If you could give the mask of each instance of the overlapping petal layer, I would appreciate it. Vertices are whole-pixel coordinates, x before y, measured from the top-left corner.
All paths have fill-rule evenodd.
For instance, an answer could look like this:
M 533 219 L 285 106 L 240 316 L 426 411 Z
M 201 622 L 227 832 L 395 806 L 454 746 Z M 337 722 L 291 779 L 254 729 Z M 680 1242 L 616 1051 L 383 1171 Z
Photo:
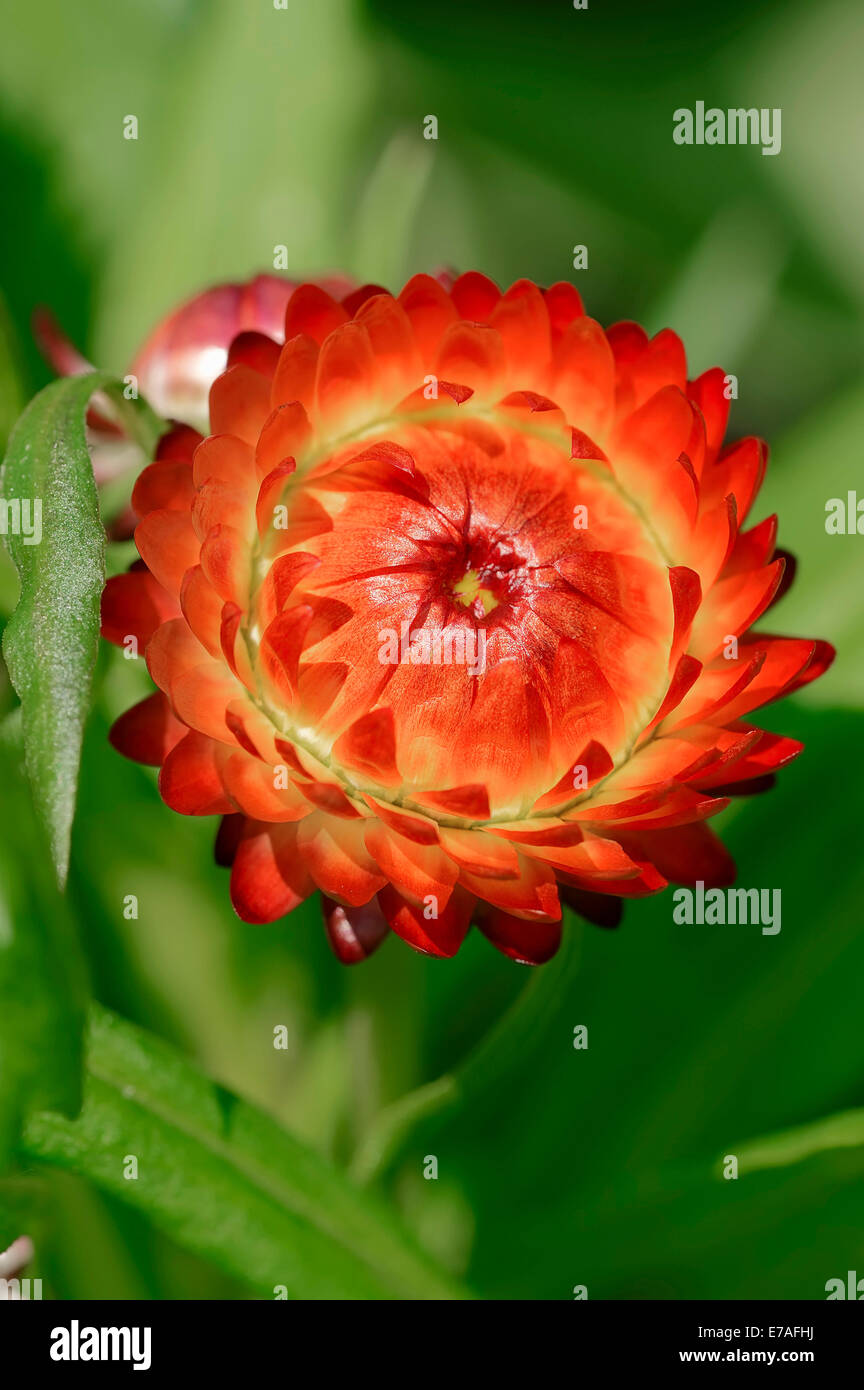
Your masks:
M 391 928 L 419 951 L 452 956 L 473 922 L 507 956 L 539 964 L 560 941 L 562 900 L 606 926 L 616 921 L 616 900 L 655 892 L 671 881 L 728 883 L 734 866 L 706 823 L 736 792 L 760 785 L 801 747 L 749 724 L 749 713 L 821 674 L 833 655 L 825 643 L 753 633 L 783 580 L 774 519 L 743 529 L 765 469 L 766 447 L 754 438 L 723 448 L 728 405 L 719 368 L 688 383 L 683 345 L 667 330 L 651 340 L 633 323 L 602 330 L 567 283 L 543 291 L 523 280 L 504 293 L 473 272 L 451 283 L 417 275 L 396 298 L 371 285 L 340 298 L 309 284 L 289 295 L 283 344 L 249 331 L 237 338 L 210 393 L 210 437 L 175 428 L 135 486 L 140 564 L 106 586 L 102 628 L 112 641 L 136 634 L 159 692 L 118 720 L 112 739 L 126 755 L 159 766 L 162 798 L 182 814 L 223 815 L 216 855 L 230 866 L 233 905 L 246 921 L 274 920 L 320 888 L 329 940 L 344 961 L 364 959 Z

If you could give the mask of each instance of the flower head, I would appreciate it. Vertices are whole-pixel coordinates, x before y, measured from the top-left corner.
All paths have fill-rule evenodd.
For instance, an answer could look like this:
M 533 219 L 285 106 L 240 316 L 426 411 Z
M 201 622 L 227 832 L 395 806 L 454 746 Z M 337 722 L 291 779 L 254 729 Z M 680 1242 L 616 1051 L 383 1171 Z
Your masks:
M 223 816 L 216 857 L 231 865 L 231 901 L 247 922 L 278 919 L 318 888 L 333 949 L 347 962 L 367 956 L 390 928 L 425 953 L 454 955 L 472 922 L 509 957 L 537 964 L 557 949 L 563 899 L 599 922 L 613 921 L 618 901 L 682 882 L 728 883 L 735 870 L 706 820 L 801 751 L 798 743 L 753 727 L 750 712 L 821 674 L 832 658 L 826 643 L 752 633 L 751 627 L 778 595 L 786 562 L 775 553 L 776 517 L 743 529 L 767 463 L 764 443 L 752 437 L 723 448 L 729 400 L 719 368 L 688 383 L 683 345 L 669 330 L 650 340 L 635 323 L 604 329 L 587 315 L 573 286 L 517 282 L 506 292 L 475 272 L 451 283 L 417 275 L 395 298 L 372 285 L 340 297 L 303 284 L 287 300 L 283 344 L 257 332 L 240 335 L 210 393 L 210 436 L 182 426 L 167 434 L 133 492 L 140 563 L 105 588 L 102 630 L 115 642 L 136 635 L 159 691 L 120 718 L 111 739 L 125 755 L 160 767 L 160 794 L 182 814 Z

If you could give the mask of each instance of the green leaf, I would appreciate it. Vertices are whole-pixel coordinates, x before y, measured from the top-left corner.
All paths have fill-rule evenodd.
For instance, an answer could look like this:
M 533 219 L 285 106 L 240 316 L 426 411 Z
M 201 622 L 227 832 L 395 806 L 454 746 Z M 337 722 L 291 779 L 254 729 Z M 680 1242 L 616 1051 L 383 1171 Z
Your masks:
M 159 80 L 137 142 L 119 140 L 120 129 L 103 119 L 91 140 L 87 156 L 116 161 L 118 144 L 126 144 L 123 162 L 128 197 L 110 211 L 114 233 L 105 239 L 110 252 L 100 271 L 100 313 L 94 329 L 98 361 L 126 362 L 160 316 L 209 283 L 234 282 L 273 268 L 276 246 L 286 246 L 289 277 L 344 271 L 369 279 L 365 268 L 355 259 L 351 210 L 358 165 L 370 147 L 365 125 L 377 78 L 373 46 L 353 0 L 291 7 L 290 15 L 262 5 L 238 5 L 229 0 L 212 0 L 206 27 L 174 19 L 174 32 L 163 39 L 176 61 L 159 66 Z M 220 181 L 224 168 L 231 167 L 231 196 L 226 198 Z M 311 110 L 317 114 L 297 139 L 298 121 Z M 327 52 L 327 65 L 309 63 L 310 54 Z M 399 214 L 389 204 L 379 214 L 383 223 Z M 60 30 L 69 28 L 68 7 L 62 7 Z M 179 220 L 172 210 L 185 209 Z
M 532 975 L 518 998 L 490 1032 L 450 1074 L 446 1074 L 404 1096 L 381 1112 L 358 1148 L 351 1166 L 356 1180 L 367 1182 L 380 1178 L 397 1157 L 418 1126 L 440 1125 L 453 1113 L 468 1107 L 476 1119 L 487 1097 L 497 1097 L 501 1083 L 512 1088 L 516 1075 L 530 1071 L 541 1056 L 562 1009 L 571 1000 L 581 958 L 582 923 L 569 912 L 562 946 L 553 961 Z
M 0 1170 L 15 1147 L 23 1118 L 29 1109 L 49 1107 L 73 1114 L 80 1105 L 85 990 L 81 962 L 68 908 L 58 892 L 50 866 L 46 864 L 41 834 L 26 795 L 19 744 L 10 725 L 19 722 L 14 715 L 4 724 L 0 741 L 0 818 L 4 827 L 0 843 Z
M 134 421 L 141 447 L 150 448 L 158 436 L 158 423 L 145 402 L 126 403 L 120 386 L 103 372 L 53 382 L 34 398 L 13 431 L 3 467 L 2 490 L 6 503 L 19 502 L 22 534 L 8 533 L 6 541 L 22 585 L 20 599 L 3 635 L 3 651 L 13 685 L 22 702 L 26 764 L 38 811 L 46 829 L 60 886 L 66 882 L 81 744 L 98 644 L 101 589 L 104 583 L 104 534 L 85 434 L 86 408 L 95 391 L 108 391 L 126 420 Z
M 395 288 L 409 277 L 413 268 L 407 258 L 412 231 L 428 185 L 436 144 L 419 139 L 417 129 L 407 125 L 395 133 L 386 144 L 366 182 L 355 218 L 353 255 L 364 276 L 377 283 Z
M 48 1112 L 32 1118 L 25 1132 L 23 1154 L 81 1175 L 147 1215 L 156 1227 L 269 1298 L 282 1285 L 292 1299 L 449 1299 L 467 1296 L 418 1251 L 371 1196 L 351 1187 L 321 1156 L 302 1146 L 267 1116 L 214 1084 L 167 1045 L 100 1008 L 92 1016 L 84 1108 L 74 1122 Z M 137 1178 L 125 1177 L 130 1157 L 137 1159 Z
M 824 706 L 844 704 L 861 708 L 864 703 L 864 668 L 859 655 L 864 634 L 864 585 L 862 581 L 861 537 L 856 533 L 836 535 L 826 533 L 826 505 L 831 498 L 846 500 L 849 489 L 861 491 L 859 449 L 864 420 L 864 392 L 860 385 L 833 394 L 819 410 L 811 412 L 776 448 L 777 467 L 769 468 L 759 499 L 759 515 L 777 512 L 780 520 L 779 543 L 790 548 L 799 562 L 796 581 L 771 615 L 771 630 L 824 638 L 833 642 L 839 655 L 828 676 L 807 688 L 808 703 Z
M 785 1167 L 805 1161 L 815 1155 L 835 1149 L 852 1148 L 864 1148 L 864 1111 L 860 1108 L 839 1113 L 809 1124 L 758 1138 L 735 1148 L 740 1165 L 749 1172 L 776 1167 Z
M 0 1255 L 21 1235 L 32 1236 L 36 1228 L 34 1224 L 40 1221 L 45 1200 L 42 1185 L 31 1178 L 7 1178 L 0 1182 Z
M 729 1141 L 711 1158 L 684 1165 L 667 1163 L 629 1176 L 617 1166 L 597 1192 L 579 1194 L 570 1204 L 544 1203 L 531 1212 L 531 1221 L 508 1246 L 513 1264 L 508 1271 L 498 1251 L 482 1290 L 489 1297 L 513 1297 L 513 1267 L 526 1271 L 530 1296 L 568 1299 L 575 1282 L 587 1285 L 589 1298 L 642 1299 L 825 1299 L 827 1280 L 860 1266 L 860 1234 L 864 1220 L 864 1155 L 858 1116 L 858 1143 L 851 1133 L 852 1117 L 830 1117 L 823 1122 L 826 1133 L 820 1140 L 818 1124 L 808 1128 L 812 1144 L 781 1163 L 766 1161 L 752 1144 Z M 759 1151 L 779 1150 L 787 1142 L 783 1135 L 759 1141 Z M 541 1268 L 534 1252 L 553 1250 L 552 1268 Z M 722 1169 L 726 1156 L 738 1158 L 737 1177 Z

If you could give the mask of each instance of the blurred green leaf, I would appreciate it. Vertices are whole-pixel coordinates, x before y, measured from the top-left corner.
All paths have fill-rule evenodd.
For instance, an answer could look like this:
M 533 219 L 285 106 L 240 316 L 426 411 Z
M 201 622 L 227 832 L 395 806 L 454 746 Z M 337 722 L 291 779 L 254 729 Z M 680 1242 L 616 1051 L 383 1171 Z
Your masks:
M 774 1169 L 748 1166 L 748 1144 L 730 1142 L 714 1160 L 649 1169 L 635 1177 L 615 1168 L 600 1191 L 575 1197 L 566 1205 L 550 1203 L 531 1215 L 530 1237 L 518 1248 L 520 1279 L 535 1297 L 570 1298 L 573 1284 L 586 1284 L 589 1298 L 642 1299 L 824 1299 L 826 1281 L 860 1267 L 864 1221 L 864 1146 L 840 1143 L 807 1154 Z M 487 1297 L 512 1297 L 513 1279 L 501 1263 L 489 1269 L 484 1291 Z M 727 1155 L 739 1158 L 738 1177 L 722 1176 L 720 1162 Z M 551 1270 L 544 1256 L 554 1250 Z
M 74 930 L 42 847 L 40 832 L 28 803 L 15 732 L 7 719 L 0 738 L 0 818 L 4 828 L 0 843 L 0 1169 L 16 1142 L 22 1119 L 29 1109 L 51 1107 L 72 1115 L 80 1104 L 84 986 Z
M 772 630 L 826 638 L 837 647 L 837 658 L 830 672 L 808 690 L 808 701 L 823 705 L 843 703 L 860 708 L 864 705 L 864 581 L 864 546 L 858 533 L 835 535 L 826 532 L 826 504 L 834 497 L 845 501 L 850 490 L 864 497 L 861 483 L 860 442 L 864 428 L 864 390 L 860 385 L 834 396 L 825 408 L 809 413 L 776 448 L 776 465 L 769 468 L 759 500 L 759 515 L 778 512 L 780 544 L 788 547 L 798 559 L 797 579 L 771 616 Z
M 572 995 L 581 953 L 581 923 L 568 911 L 564 942 L 553 962 L 534 972 L 509 1010 L 450 1075 L 445 1075 L 401 1098 L 381 1113 L 358 1148 L 351 1170 L 359 1180 L 368 1181 L 381 1175 L 419 1122 L 440 1124 L 450 1112 L 469 1107 L 475 1118 L 486 1096 L 497 1096 L 501 1084 L 512 1084 L 515 1071 L 530 1069 Z
M 108 390 L 126 418 L 136 421 L 142 445 L 148 447 L 158 436 L 158 422 L 144 401 L 125 402 L 121 387 L 102 372 L 54 381 L 34 398 L 13 431 L 3 467 L 3 493 L 7 506 L 16 501 L 20 508 L 20 523 L 11 525 L 5 539 L 21 581 L 21 597 L 3 635 L 3 651 L 14 688 L 21 699 L 27 769 L 39 813 L 45 825 L 60 886 L 65 884 L 82 736 L 98 643 L 101 592 L 104 582 L 104 534 L 85 432 L 86 409 L 94 392 Z
M 368 148 L 367 111 L 378 75 L 355 0 L 334 0 L 318 5 L 238 5 L 232 0 L 209 0 L 204 20 L 176 25 L 176 36 L 167 43 L 169 61 L 154 63 L 158 79 L 136 141 L 122 141 L 119 122 L 104 122 L 90 151 L 114 163 L 120 145 L 128 195 L 117 210 L 122 222 L 109 241 L 101 273 L 96 348 L 98 362 L 126 363 L 159 316 L 209 283 L 241 280 L 260 271 L 273 271 L 277 247 L 286 247 L 288 275 L 300 278 L 344 269 L 367 279 L 362 266 L 354 264 L 353 219 L 357 167 Z
M 214 1084 L 165 1044 L 101 1009 L 94 1012 L 90 1033 L 85 1104 L 79 1120 L 69 1121 L 48 1112 L 31 1119 L 22 1145 L 26 1155 L 81 1175 L 145 1213 L 157 1227 L 268 1297 L 281 1285 L 292 1299 L 450 1299 L 466 1295 L 410 1244 L 375 1200 L 351 1186 L 313 1152 L 305 1149 L 268 1117 Z M 137 1179 L 123 1177 L 129 1156 L 138 1159 Z
M 4 299 L 0 296 L 0 449 L 4 449 L 10 432 L 14 423 L 24 406 L 25 398 L 14 330 Z
M 44 1203 L 44 1193 L 42 1184 L 30 1178 L 16 1178 L 4 1178 L 0 1183 L 0 1255 L 21 1235 L 33 1236 L 37 1222 L 41 1222 Z
M 772 1167 L 785 1167 L 805 1160 L 816 1154 L 842 1148 L 864 1148 L 864 1110 L 857 1109 L 833 1115 L 814 1123 L 749 1141 L 744 1147 L 738 1146 L 736 1151 L 740 1163 L 750 1172 Z
M 434 158 L 435 144 L 424 141 L 419 123 L 415 129 L 407 127 L 397 131 L 385 146 L 367 180 L 355 218 L 353 259 L 364 279 L 390 287 L 393 291 L 412 274 L 414 268 L 406 261 L 407 251 L 420 206 L 427 188 Z

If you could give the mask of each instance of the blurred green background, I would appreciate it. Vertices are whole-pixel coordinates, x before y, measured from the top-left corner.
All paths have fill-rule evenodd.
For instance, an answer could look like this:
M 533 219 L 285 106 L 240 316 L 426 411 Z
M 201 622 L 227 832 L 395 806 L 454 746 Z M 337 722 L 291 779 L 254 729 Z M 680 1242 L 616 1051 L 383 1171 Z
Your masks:
M 686 341 L 692 376 L 717 362 L 740 380 L 731 429 L 768 437 L 773 460 L 755 518 L 780 511 L 780 542 L 799 556 L 798 581 L 771 618 L 772 630 L 832 639 L 840 653 L 830 675 L 764 719 L 808 746 L 772 792 L 729 809 L 718 827 L 738 859 L 740 884 L 782 888 L 783 930 L 673 926 L 669 895 L 628 906 L 618 933 L 573 925 L 559 961 L 532 974 L 504 960 L 474 934 L 453 963 L 423 960 L 392 937 L 366 966 L 346 971 L 330 957 L 313 902 L 274 927 L 246 927 L 232 916 L 224 872 L 212 866 L 212 822 L 177 817 L 158 801 L 153 774 L 118 758 L 105 741 L 109 720 L 146 686 L 144 672 L 103 650 L 85 748 L 68 899 L 62 908 L 14 765 L 4 775 L 0 922 L 20 906 L 47 930 L 78 931 L 90 988 L 99 1001 L 178 1047 L 225 1087 L 260 1105 L 313 1148 L 369 1186 L 438 1265 L 481 1298 L 566 1299 L 582 1284 L 591 1298 L 824 1298 L 826 1280 L 864 1269 L 864 871 L 860 761 L 864 744 L 864 538 L 825 535 L 825 501 L 864 484 L 864 134 L 859 120 L 864 14 L 857 3 L 600 3 L 439 0 L 435 3 L 273 0 L 15 1 L 5 7 L 0 55 L 0 334 L 1 428 L 50 376 L 31 343 L 30 312 L 47 303 L 91 360 L 121 373 L 158 316 L 206 284 L 272 270 L 274 245 L 285 245 L 297 277 L 337 269 L 396 288 L 415 270 L 479 268 L 499 281 L 574 279 L 594 317 L 674 327 Z M 268 1296 L 265 1279 L 228 1270 L 129 1189 L 25 1158 L 0 1186 L 0 1248 L 24 1227 L 37 1241 L 35 1272 L 53 1297 L 200 1298 Z M 752 147 L 676 147 L 672 110 L 695 104 L 782 108 L 782 153 L 771 159 Z M 15 580 L 3 561 L 2 620 L 15 604 Z M 174 1176 L 194 1204 L 195 1166 Z M 138 115 L 138 142 L 121 138 L 125 115 Z M 722 1179 L 723 1156 L 739 1157 L 739 1179 Z M 438 116 L 439 140 L 422 139 L 426 115 Z M 123 919 L 125 895 L 138 895 L 139 919 Z M 573 271 L 573 246 L 585 244 L 589 266 Z M 423 1179 L 426 1156 L 438 1158 L 438 1180 Z M 588 1026 L 588 1049 L 573 1049 L 578 1024 Z M 124 1154 L 123 1128 L 102 1138 Z M 287 1048 L 273 1049 L 276 1026 L 286 1026 Z

